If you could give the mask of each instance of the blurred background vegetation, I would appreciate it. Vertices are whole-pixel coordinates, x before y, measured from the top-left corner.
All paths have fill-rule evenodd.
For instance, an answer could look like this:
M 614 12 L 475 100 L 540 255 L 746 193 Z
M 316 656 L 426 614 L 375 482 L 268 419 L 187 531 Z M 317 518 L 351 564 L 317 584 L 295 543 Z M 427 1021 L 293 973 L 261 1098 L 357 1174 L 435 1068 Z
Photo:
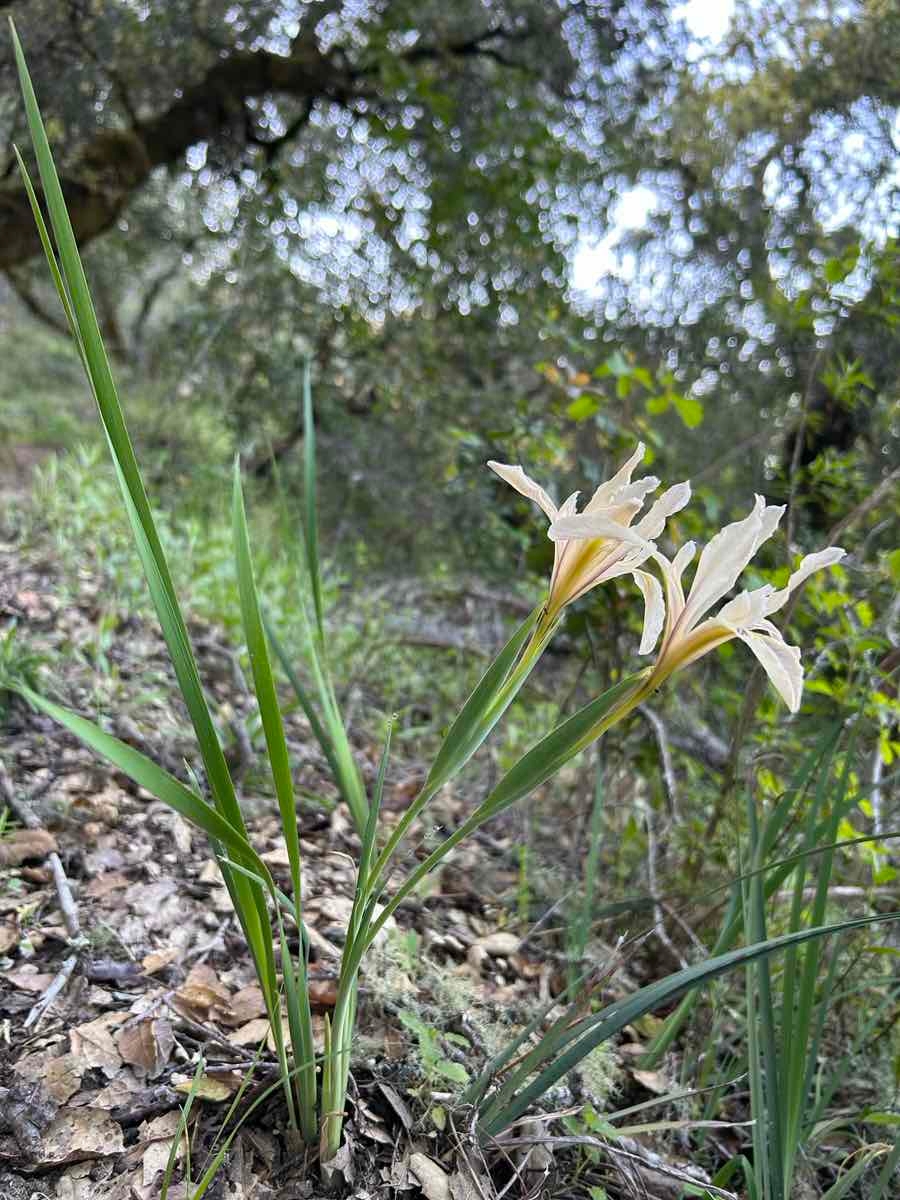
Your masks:
M 692 478 L 696 500 L 669 525 L 679 545 L 747 512 L 755 490 L 789 510 L 749 581 L 782 583 L 799 554 L 838 541 L 850 557 L 808 585 L 790 630 L 808 664 L 804 707 L 795 720 L 762 688 L 739 644 L 706 659 L 604 749 L 606 782 L 597 905 L 733 876 L 746 784 L 763 811 L 785 793 L 803 750 L 852 725 L 853 750 L 837 750 L 843 836 L 888 834 L 897 823 L 900 433 L 900 7 L 895 0 L 692 0 L 689 4 L 647 0 L 320 0 L 33 0 L 0 5 L 15 16 L 39 94 L 141 459 L 151 465 L 154 499 L 182 553 L 186 602 L 198 618 L 236 629 L 224 482 L 236 449 L 255 485 L 253 509 L 275 619 L 291 627 L 291 581 L 279 565 L 277 480 L 294 490 L 301 479 L 301 364 L 311 358 L 319 424 L 320 486 L 336 646 L 357 726 L 371 735 L 385 710 L 400 709 L 403 745 L 433 742 L 513 614 L 535 603 L 553 556 L 541 517 L 483 468 L 487 458 L 521 463 L 560 497 L 598 483 L 640 438 L 664 482 Z M 124 527 L 110 521 L 114 493 L 91 407 L 47 277 L 10 147 L 27 144 L 7 34 L 0 37 L 0 339 L 0 479 L 6 531 L 27 546 L 51 544 L 63 582 L 93 568 L 105 579 L 104 621 L 144 604 Z M 552 666 L 513 714 L 501 755 L 510 755 L 635 660 L 641 611 L 630 582 L 597 591 L 571 613 Z M 900 906 L 893 843 L 885 840 L 838 856 L 839 913 Z M 541 856 L 541 822 L 532 808 L 514 832 L 524 848 L 517 903 L 533 919 L 586 865 Z M 873 985 L 894 997 L 872 1052 L 883 1105 L 900 1080 L 896 995 L 889 968 L 877 966 Z M 559 781 L 547 802 L 572 809 L 587 845 L 593 764 Z M 689 929 L 672 920 L 659 953 L 672 970 L 697 936 L 711 945 L 719 914 L 705 907 Z

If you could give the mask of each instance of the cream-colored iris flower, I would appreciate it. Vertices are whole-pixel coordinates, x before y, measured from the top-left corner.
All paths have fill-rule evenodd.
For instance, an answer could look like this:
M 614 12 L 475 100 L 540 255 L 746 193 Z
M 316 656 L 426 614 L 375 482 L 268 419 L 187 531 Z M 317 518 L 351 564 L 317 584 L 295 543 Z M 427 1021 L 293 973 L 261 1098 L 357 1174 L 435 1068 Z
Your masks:
M 671 561 L 657 552 L 653 556 L 663 573 L 666 594 L 655 577 L 647 575 L 644 582 L 646 609 L 644 645 L 652 648 L 662 631 L 664 639 L 647 688 L 657 688 L 670 674 L 737 636 L 748 645 L 792 713 L 800 707 L 803 679 L 800 649 L 787 643 L 768 617 L 783 607 L 793 590 L 814 572 L 835 564 L 844 557 L 844 550 L 834 546 L 805 557 L 782 590 L 769 585 L 742 592 L 723 606 L 715 617 L 704 619 L 711 608 L 729 592 L 762 543 L 774 533 L 785 510 L 783 506 L 768 506 L 759 494 L 749 516 L 720 530 L 703 550 L 686 600 L 681 581 L 683 572 L 695 555 L 694 543 L 686 543 Z
M 660 481 L 652 475 L 632 483 L 632 474 L 644 457 L 645 447 L 640 443 L 633 455 L 612 478 L 598 487 L 582 513 L 576 511 L 578 492 L 573 493 L 558 508 L 545 490 L 527 475 L 521 467 L 491 461 L 487 465 L 516 490 L 539 505 L 551 522 L 548 536 L 555 542 L 555 557 L 547 604 L 547 621 L 553 621 L 565 606 L 600 584 L 614 578 L 630 574 L 634 575 L 647 601 L 649 595 L 644 572 L 637 569 L 657 551 L 653 539 L 661 533 L 668 517 L 682 508 L 690 498 L 689 483 L 679 484 L 667 490 L 636 525 L 631 524 L 644 505 L 646 497 L 658 487 Z M 658 630 L 649 648 L 655 643 Z

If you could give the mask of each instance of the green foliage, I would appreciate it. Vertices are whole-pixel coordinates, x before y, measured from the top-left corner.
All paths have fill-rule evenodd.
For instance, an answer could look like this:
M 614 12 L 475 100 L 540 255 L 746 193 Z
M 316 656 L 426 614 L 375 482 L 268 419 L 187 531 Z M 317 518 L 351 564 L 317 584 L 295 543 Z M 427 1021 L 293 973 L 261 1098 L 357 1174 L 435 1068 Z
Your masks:
M 462 1063 L 447 1056 L 443 1043 L 465 1050 L 469 1048 L 469 1041 L 461 1035 L 439 1030 L 425 1022 L 414 1013 L 402 1010 L 399 1014 L 401 1022 L 416 1038 L 418 1052 L 426 1085 L 433 1090 L 446 1086 L 447 1082 L 458 1085 L 465 1085 L 469 1080 L 469 1075 Z
M 46 661 L 45 655 L 37 652 L 18 636 L 18 627 L 15 621 L 10 621 L 6 626 L 0 629 L 0 720 L 5 716 L 9 695 L 5 688 L 6 681 L 15 678 L 32 687 L 36 686 L 39 669 Z

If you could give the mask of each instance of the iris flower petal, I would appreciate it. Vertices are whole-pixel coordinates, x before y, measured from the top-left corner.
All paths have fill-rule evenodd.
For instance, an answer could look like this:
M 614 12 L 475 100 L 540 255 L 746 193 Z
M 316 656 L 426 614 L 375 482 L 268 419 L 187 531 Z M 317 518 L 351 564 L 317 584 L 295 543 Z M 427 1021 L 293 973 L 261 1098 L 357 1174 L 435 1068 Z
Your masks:
M 555 520 L 558 510 L 556 506 L 545 489 L 528 476 L 520 465 L 504 464 L 490 460 L 487 464 L 490 469 L 522 495 L 538 504 L 551 521 Z
M 803 684 L 803 672 L 800 649 L 785 642 L 779 633 L 777 637 L 752 631 L 742 631 L 739 635 L 752 651 L 762 666 L 771 682 L 785 702 L 792 713 L 796 713 L 800 706 Z

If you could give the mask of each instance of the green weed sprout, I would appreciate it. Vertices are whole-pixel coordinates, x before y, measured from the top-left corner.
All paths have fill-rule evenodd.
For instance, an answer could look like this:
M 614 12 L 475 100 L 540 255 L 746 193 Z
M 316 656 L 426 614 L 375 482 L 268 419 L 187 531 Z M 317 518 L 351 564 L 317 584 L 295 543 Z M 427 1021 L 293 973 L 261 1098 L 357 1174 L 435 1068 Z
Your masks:
M 691 495 L 686 482 L 669 489 L 632 525 L 657 479 L 631 480 L 643 447 L 577 513 L 575 496 L 559 507 L 517 467 L 492 464 L 497 473 L 540 505 L 550 520 L 557 555 L 547 599 L 534 609 L 499 652 L 449 728 L 421 789 L 385 839 L 379 819 L 390 746 L 389 730 L 372 795 L 366 797 L 328 672 L 315 508 L 314 433 L 308 371 L 304 399 L 306 432 L 305 559 L 314 602 L 308 640 L 317 700 L 293 682 L 362 837 L 356 889 L 342 956 L 334 1012 L 326 1027 L 324 1055 L 315 1055 L 310 1009 L 303 911 L 303 872 L 293 780 L 269 648 L 288 666 L 288 657 L 267 632 L 256 587 L 239 464 L 235 463 L 232 493 L 232 532 L 241 615 L 267 753 L 290 863 L 291 896 L 280 891 L 253 846 L 202 685 L 184 619 L 128 432 L 22 48 L 13 28 L 13 41 L 26 113 L 49 219 L 48 226 L 22 158 L 16 153 L 50 271 L 95 400 L 139 557 L 204 764 L 210 800 L 92 722 L 42 696 L 25 681 L 13 679 L 10 686 L 209 837 L 257 974 L 272 1028 L 289 1125 L 328 1162 L 340 1149 L 361 963 L 380 930 L 424 877 L 477 828 L 525 797 L 630 712 L 676 671 L 734 636 L 746 641 L 792 709 L 799 704 L 802 674 L 799 649 L 787 646 L 768 618 L 810 571 L 837 561 L 843 552 L 832 548 L 803 562 L 786 589 L 743 593 L 710 619 L 702 618 L 729 590 L 762 541 L 774 531 L 781 512 L 758 499 L 748 518 L 719 532 L 703 552 L 686 602 L 680 577 L 692 550 L 685 547 L 671 563 L 659 553 L 654 540 Z M 455 831 L 386 896 L 399 846 L 430 801 L 460 771 L 495 728 L 534 669 L 571 601 L 612 578 L 633 576 L 646 599 L 642 653 L 649 653 L 662 632 L 662 649 L 655 664 L 629 675 L 551 731 L 516 763 Z M 519 1038 L 469 1088 L 485 1136 L 498 1134 L 601 1042 L 630 1021 L 723 972 L 859 922 L 806 929 L 731 950 L 643 989 L 623 1003 L 592 1013 L 589 988 L 577 999 L 577 1016 L 559 1023 L 514 1063 Z M 643 568 L 655 564 L 662 573 L 666 592 L 655 575 Z M 282 1032 L 281 1003 L 286 1006 L 288 1031 Z M 295 926 L 300 938 L 288 939 L 287 924 Z

